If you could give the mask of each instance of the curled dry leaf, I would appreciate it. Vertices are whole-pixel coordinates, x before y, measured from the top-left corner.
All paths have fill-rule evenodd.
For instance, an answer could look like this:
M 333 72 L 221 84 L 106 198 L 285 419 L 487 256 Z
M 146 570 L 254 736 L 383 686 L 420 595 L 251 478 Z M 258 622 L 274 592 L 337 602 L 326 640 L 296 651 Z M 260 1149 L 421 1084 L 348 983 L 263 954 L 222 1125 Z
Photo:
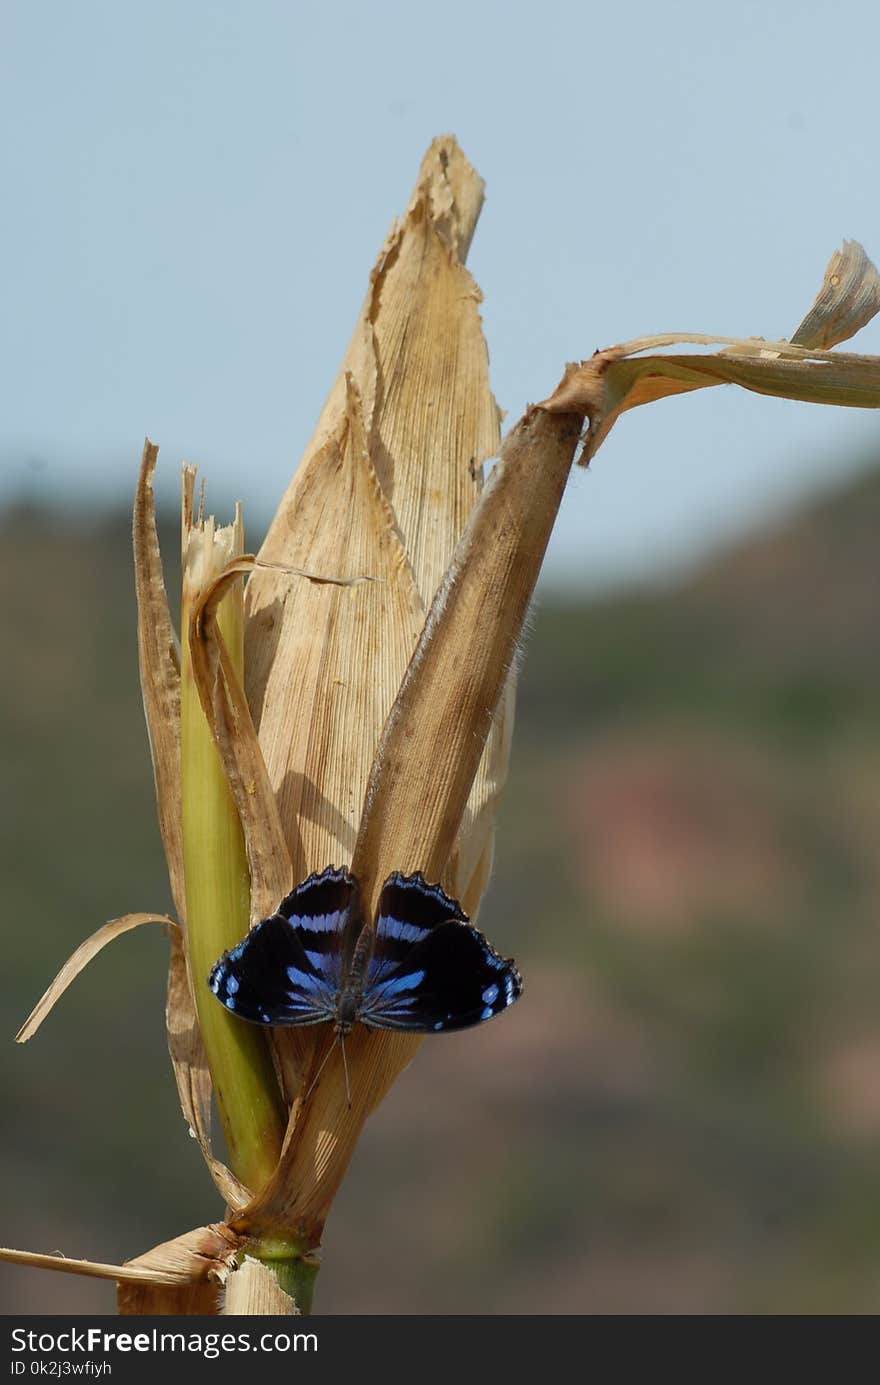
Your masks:
M 828 266 L 821 291 L 790 341 L 712 337 L 699 334 L 671 334 L 646 337 L 598 352 L 589 360 L 568 367 L 559 388 L 540 406 L 551 411 L 581 410 L 590 420 L 589 435 L 580 460 L 585 464 L 594 456 L 622 412 L 656 400 L 720 384 L 734 383 L 753 392 L 806 402 L 868 408 L 880 407 L 880 361 L 877 357 L 829 351 L 821 348 L 848 338 L 880 310 L 880 276 L 860 245 L 846 241 L 842 252 L 836 252 Z M 723 344 L 723 350 L 710 354 L 643 355 L 677 343 Z
M 48 1014 L 71 983 L 96 955 L 109 943 L 121 935 L 145 923 L 160 922 L 176 930 L 176 922 L 167 915 L 150 913 L 131 913 L 109 921 L 103 925 L 81 944 L 64 964 L 15 1036 L 18 1043 L 24 1043 L 34 1035 Z
M 844 241 L 842 250 L 834 252 L 826 269 L 822 286 L 814 303 L 790 338 L 793 344 L 820 349 L 828 349 L 851 338 L 880 311 L 880 274 L 858 242 Z

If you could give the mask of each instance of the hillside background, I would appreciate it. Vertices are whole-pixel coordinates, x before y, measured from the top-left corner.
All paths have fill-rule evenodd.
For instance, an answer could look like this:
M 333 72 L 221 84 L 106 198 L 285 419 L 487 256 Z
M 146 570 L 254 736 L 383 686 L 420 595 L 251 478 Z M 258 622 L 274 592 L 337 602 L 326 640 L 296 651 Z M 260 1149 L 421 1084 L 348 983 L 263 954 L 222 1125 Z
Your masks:
M 369 1125 L 327 1230 L 315 1308 L 321 1313 L 877 1312 L 880 1307 L 880 657 L 877 618 L 880 470 L 732 550 L 676 584 L 590 600 L 540 600 L 526 646 L 510 780 L 500 818 L 495 874 L 480 922 L 501 951 L 518 959 L 527 988 L 514 1012 L 478 1031 L 429 1041 Z M 61 962 L 103 920 L 129 910 L 169 908 L 138 685 L 128 515 L 109 512 L 96 521 L 20 506 L 0 513 L 0 766 L 0 877 L 4 946 L 0 991 L 5 1243 L 114 1262 L 219 1214 L 221 1208 L 180 1115 L 165 1049 L 163 1013 L 167 942 L 156 927 L 120 939 L 87 970 L 27 1047 L 10 1038 Z M 112 1285 L 3 1268 L 0 1310 L 9 1313 L 112 1311 Z M 169 522 L 165 547 L 173 565 L 177 541 Z

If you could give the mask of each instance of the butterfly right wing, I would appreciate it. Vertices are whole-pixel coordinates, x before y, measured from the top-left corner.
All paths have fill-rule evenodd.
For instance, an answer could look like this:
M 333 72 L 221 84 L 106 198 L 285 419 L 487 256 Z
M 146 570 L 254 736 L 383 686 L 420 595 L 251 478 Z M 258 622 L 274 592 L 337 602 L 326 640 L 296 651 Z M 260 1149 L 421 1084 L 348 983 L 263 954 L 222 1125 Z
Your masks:
M 449 1032 L 475 1026 L 501 1013 L 518 999 L 523 989 L 521 977 L 512 959 L 503 959 L 476 928 L 453 919 L 437 925 L 409 949 L 398 965 L 365 991 L 358 1012 L 358 1019 L 371 1028 L 427 1033 Z
M 346 928 L 355 904 L 355 883 L 346 871 L 328 867 L 324 872 L 310 876 L 284 899 L 275 914 L 254 926 L 243 941 L 222 956 L 213 967 L 208 980 L 211 991 L 230 1012 L 253 1023 L 280 1026 L 308 1025 L 335 1019 L 342 974 L 343 946 Z
M 440 885 L 429 884 L 420 872 L 407 876 L 395 871 L 386 880 L 378 901 L 373 950 L 367 974 L 367 989 L 373 988 L 393 974 L 404 961 L 413 946 L 424 941 L 432 930 L 450 920 L 465 923 L 469 922 L 459 903 L 444 892 Z
M 419 872 L 408 877 L 396 872 L 387 878 L 378 903 L 374 946 L 357 1018 L 370 1028 L 438 1033 L 470 1027 L 489 1019 L 511 1005 L 522 992 L 522 980 L 512 960 L 502 958 L 480 932 L 471 926 L 459 903 L 447 895 L 439 885 L 430 885 Z

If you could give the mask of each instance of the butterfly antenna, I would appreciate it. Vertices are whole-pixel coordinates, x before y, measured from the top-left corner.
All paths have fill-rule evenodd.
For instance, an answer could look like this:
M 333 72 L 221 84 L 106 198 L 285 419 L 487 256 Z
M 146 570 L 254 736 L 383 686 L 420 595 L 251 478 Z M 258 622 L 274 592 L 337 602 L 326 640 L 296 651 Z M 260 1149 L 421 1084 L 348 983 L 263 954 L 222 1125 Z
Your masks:
M 346 1053 L 345 1052 L 344 1037 L 340 1033 L 339 1040 L 342 1056 L 344 1070 L 346 1094 L 348 1107 L 351 1110 L 351 1095 Z
M 303 1100 L 308 1101 L 325 1067 L 335 1048 L 335 1043 L 331 1043 L 315 1074 Z

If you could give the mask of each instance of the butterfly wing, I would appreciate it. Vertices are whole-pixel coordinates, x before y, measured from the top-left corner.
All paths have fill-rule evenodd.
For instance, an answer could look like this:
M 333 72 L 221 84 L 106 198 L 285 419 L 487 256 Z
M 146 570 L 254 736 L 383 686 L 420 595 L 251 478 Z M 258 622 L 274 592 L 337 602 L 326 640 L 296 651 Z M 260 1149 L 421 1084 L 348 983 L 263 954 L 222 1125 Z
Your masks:
M 434 928 L 452 919 L 467 924 L 467 917 L 457 902 L 446 895 L 439 885 L 429 885 L 420 872 L 407 877 L 396 871 L 386 880 L 378 901 L 373 952 L 367 972 L 366 983 L 368 989 L 393 974 L 415 944 L 422 942 Z
M 208 984 L 221 1003 L 238 1017 L 260 1024 L 285 1026 L 306 1025 L 334 1019 L 341 984 L 344 935 L 355 901 L 355 883 L 346 871 L 328 867 L 323 873 L 312 875 L 289 894 L 271 917 L 255 925 L 244 940 L 221 957 L 211 971 Z
M 522 980 L 512 961 L 501 958 L 479 931 L 468 924 L 460 906 L 437 886 L 428 885 L 421 875 L 406 877 L 396 874 L 388 878 L 379 900 L 374 950 L 357 1016 L 368 1027 L 419 1032 L 443 1032 L 469 1027 L 494 1016 L 514 1002 L 522 992 Z

